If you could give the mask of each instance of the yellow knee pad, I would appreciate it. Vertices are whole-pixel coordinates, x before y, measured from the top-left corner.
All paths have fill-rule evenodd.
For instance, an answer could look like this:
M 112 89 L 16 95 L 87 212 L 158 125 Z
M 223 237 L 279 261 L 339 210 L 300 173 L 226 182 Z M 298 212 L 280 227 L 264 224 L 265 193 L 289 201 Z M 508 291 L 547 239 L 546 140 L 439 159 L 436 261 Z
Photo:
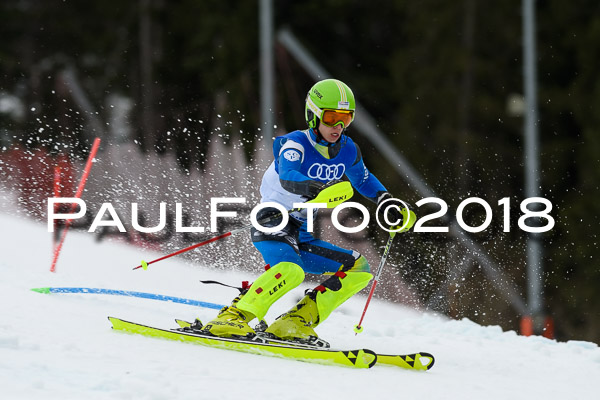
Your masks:
M 339 271 L 333 275 L 339 279 L 339 285 L 320 285 L 314 290 L 317 292 L 316 299 L 320 322 L 324 321 L 331 313 L 334 310 L 355 294 L 367 286 L 369 282 L 374 276 L 368 272 L 346 272 Z M 330 279 L 336 279 L 333 277 Z
M 304 271 L 299 265 L 289 262 L 280 262 L 263 273 L 252 285 L 246 294 L 245 293 L 236 305 L 239 309 L 250 312 L 256 316 L 259 320 L 262 320 L 271 306 L 275 302 L 288 292 L 301 284 L 305 277 Z

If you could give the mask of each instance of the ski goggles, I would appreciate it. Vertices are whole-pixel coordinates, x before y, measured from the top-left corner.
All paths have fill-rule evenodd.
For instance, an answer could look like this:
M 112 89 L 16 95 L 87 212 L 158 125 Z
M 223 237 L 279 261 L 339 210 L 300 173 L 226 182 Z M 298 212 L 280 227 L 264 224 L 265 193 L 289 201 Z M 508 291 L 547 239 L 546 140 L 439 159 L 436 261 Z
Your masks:
M 350 110 L 331 110 L 327 109 L 322 112 L 321 121 L 325 126 L 332 127 L 342 124 L 345 129 L 350 125 L 354 118 L 354 111 Z
M 345 109 L 320 109 L 311 99 L 309 95 L 306 100 L 308 108 L 322 121 L 320 122 L 329 127 L 333 127 L 339 124 L 343 125 L 344 129 L 348 127 L 354 118 L 354 111 Z M 341 106 L 340 102 L 337 104 Z

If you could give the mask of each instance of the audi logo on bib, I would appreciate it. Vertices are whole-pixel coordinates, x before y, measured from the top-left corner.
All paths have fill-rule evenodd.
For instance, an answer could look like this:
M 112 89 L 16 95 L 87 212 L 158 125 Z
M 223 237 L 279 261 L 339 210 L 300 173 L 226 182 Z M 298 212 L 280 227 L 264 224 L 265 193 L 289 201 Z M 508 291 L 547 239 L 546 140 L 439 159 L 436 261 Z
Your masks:
M 328 181 L 333 180 L 337 180 L 342 178 L 345 172 L 345 165 L 341 163 L 340 164 L 332 165 L 322 164 L 316 163 L 311 165 L 308 171 L 308 175 L 310 178 Z

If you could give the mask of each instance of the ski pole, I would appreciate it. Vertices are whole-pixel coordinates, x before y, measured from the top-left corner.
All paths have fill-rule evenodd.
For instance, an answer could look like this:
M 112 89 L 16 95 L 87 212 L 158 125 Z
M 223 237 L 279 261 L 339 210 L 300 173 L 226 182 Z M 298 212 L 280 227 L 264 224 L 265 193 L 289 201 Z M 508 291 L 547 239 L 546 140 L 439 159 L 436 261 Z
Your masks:
M 142 260 L 141 264 L 132 269 L 135 270 L 140 268 L 147 269 L 149 265 L 163 260 L 183 253 L 205 245 L 250 229 L 254 225 L 249 224 L 237 229 L 214 237 L 204 241 L 185 248 L 172 253 L 149 262 L 143 261 Z M 268 217 L 260 221 L 258 221 L 261 225 L 269 222 L 281 216 L 281 212 L 270 217 Z M 296 210 L 291 210 L 288 212 L 292 212 Z
M 353 194 L 353 189 L 350 183 L 346 181 L 342 181 L 325 188 L 312 200 L 305 203 L 323 203 L 327 204 L 327 208 L 333 208 L 351 198 Z M 140 264 L 132 269 L 135 270 L 140 268 L 147 269 L 149 265 L 194 249 L 219 240 L 239 233 L 250 229 L 253 225 L 249 224 L 235 230 L 216 236 L 207 240 L 179 250 L 175 252 L 149 262 L 143 261 Z M 275 219 L 281 217 L 281 212 L 257 222 L 261 225 L 270 222 Z M 302 208 L 296 208 L 287 211 L 290 213 L 304 209 Z
M 363 331 L 362 323 L 374 292 L 383 269 L 386 260 L 390 250 L 392 242 L 396 232 L 390 232 L 390 236 L 388 239 L 381 259 L 371 288 L 361 317 L 359 323 L 354 327 L 355 335 Z

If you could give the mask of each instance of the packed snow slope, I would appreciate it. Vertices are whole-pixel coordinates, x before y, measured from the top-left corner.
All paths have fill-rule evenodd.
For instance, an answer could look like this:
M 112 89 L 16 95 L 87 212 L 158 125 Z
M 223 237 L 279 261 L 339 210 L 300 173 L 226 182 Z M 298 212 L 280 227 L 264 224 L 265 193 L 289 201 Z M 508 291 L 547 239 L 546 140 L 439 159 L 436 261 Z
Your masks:
M 321 365 L 222 350 L 116 332 L 109 327 L 108 315 L 167 328 L 174 327 L 173 318 L 209 320 L 217 310 L 149 299 L 93 294 L 39 294 L 29 289 L 39 287 L 88 287 L 148 292 L 224 304 L 237 294 L 233 289 L 199 283 L 199 279 L 213 279 L 232 284 L 254 279 L 261 270 L 259 264 L 255 273 L 216 270 L 187 263 L 173 258 L 150 266 L 149 270 L 131 270 L 143 259 L 149 260 L 162 256 L 120 243 L 95 242 L 93 233 L 69 232 L 55 273 L 50 273 L 51 237 L 45 225 L 0 213 L 0 311 L 0 398 L 5 399 L 265 399 L 418 399 L 570 399 L 595 398 L 600 391 L 600 350 L 596 344 L 576 341 L 560 343 L 539 337 L 522 337 L 494 326 L 484 327 L 467 320 L 456 321 L 378 301 L 372 302 L 364 323 L 364 332 L 356 337 L 353 331 L 364 305 L 365 297 L 350 299 L 316 330 L 338 348 L 366 347 L 381 353 L 432 352 L 436 358 L 435 367 L 425 373 L 384 366 L 363 370 Z M 299 298 L 304 286 L 289 294 L 266 317 L 270 322 Z M 212 248 L 204 247 L 198 250 L 210 261 Z

